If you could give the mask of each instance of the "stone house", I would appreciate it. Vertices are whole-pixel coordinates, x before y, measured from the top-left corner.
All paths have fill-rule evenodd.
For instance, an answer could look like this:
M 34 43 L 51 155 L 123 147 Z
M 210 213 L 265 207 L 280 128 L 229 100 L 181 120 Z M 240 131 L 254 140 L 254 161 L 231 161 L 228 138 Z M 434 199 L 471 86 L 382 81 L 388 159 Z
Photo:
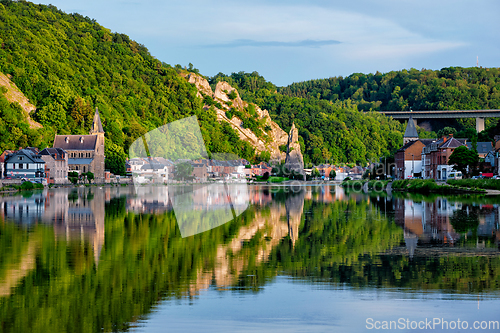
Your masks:
M 423 178 L 432 178 L 438 180 L 446 180 L 449 174 L 454 168 L 448 164 L 449 157 L 457 147 L 466 145 L 466 139 L 457 139 L 453 137 L 453 134 L 438 140 L 435 140 L 425 146 L 422 151 L 422 159 L 424 162 Z
M 74 171 L 80 174 L 82 173 L 91 172 L 93 173 L 95 182 L 100 183 L 104 183 L 105 179 L 104 175 L 105 171 L 105 157 L 104 153 L 105 143 L 104 132 L 98 110 L 96 109 L 91 130 L 90 131 L 89 135 L 56 135 L 54 141 L 53 148 L 61 148 L 67 152 L 68 156 L 68 161 L 69 171 Z
M 396 171 L 395 175 L 397 179 L 404 179 L 422 176 L 422 150 L 426 145 L 432 141 L 428 139 L 418 139 L 415 141 L 410 141 L 408 142 L 396 152 L 395 157 Z
M 5 172 L 5 162 L 7 155 L 11 154 L 15 151 L 8 150 L 5 150 L 0 156 L 0 178 L 4 178 L 6 177 Z
M 61 148 L 44 148 L 40 153 L 41 157 L 45 162 L 45 171 L 48 184 L 63 184 L 68 183 L 68 154 Z

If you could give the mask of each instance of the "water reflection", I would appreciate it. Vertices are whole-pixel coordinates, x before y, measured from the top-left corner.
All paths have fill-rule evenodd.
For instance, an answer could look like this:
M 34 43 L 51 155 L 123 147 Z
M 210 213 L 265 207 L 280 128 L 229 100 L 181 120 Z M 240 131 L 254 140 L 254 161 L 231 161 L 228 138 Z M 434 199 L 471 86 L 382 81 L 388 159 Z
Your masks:
M 461 293 L 465 295 L 496 295 L 499 289 L 500 265 L 498 246 L 499 205 L 492 200 L 417 197 L 373 196 L 357 193 L 345 193 L 335 186 L 250 186 L 244 191 L 237 185 L 231 185 L 221 197 L 221 190 L 200 186 L 172 190 L 165 186 L 58 189 L 0 198 L 0 319 L 3 331 L 107 331 L 126 330 L 153 311 L 158 304 L 170 299 L 188 299 L 193 303 L 212 291 L 242 295 L 255 292 L 266 294 L 266 288 L 285 278 L 306 285 L 335 290 L 349 288 L 369 291 L 375 289 L 387 296 L 396 289 L 411 298 L 417 293 L 432 290 L 438 293 Z M 179 205 L 201 216 L 223 212 L 231 217 L 231 221 L 186 238 L 173 205 Z M 239 214 L 224 211 L 230 202 Z M 285 304 L 291 308 L 308 304 Z M 353 293 L 353 303 L 361 295 Z M 209 210 L 202 202 L 210 202 Z
M 408 198 L 393 198 L 390 202 L 390 207 L 381 207 L 386 211 L 393 210 L 395 222 L 404 229 L 404 238 L 410 257 L 412 258 L 418 248 L 427 250 L 427 254 L 431 253 L 431 249 L 439 247 L 443 254 L 450 252 L 457 254 L 496 255 L 500 237 L 499 226 L 499 204 L 479 201 L 461 200 L 451 197 L 437 197 L 432 200 L 416 200 Z M 438 250 L 432 253 L 439 254 Z

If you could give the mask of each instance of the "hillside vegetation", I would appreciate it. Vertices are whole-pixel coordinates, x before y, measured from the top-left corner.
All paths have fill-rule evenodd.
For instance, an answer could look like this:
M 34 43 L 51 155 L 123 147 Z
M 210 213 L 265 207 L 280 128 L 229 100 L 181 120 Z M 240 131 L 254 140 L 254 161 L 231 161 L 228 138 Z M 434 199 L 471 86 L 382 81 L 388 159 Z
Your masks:
M 378 114 L 377 110 L 477 109 L 500 107 L 500 70 L 477 68 L 447 68 L 437 71 L 412 69 L 382 74 L 354 74 L 346 78 L 341 77 L 303 82 L 280 88 L 267 81 L 256 72 L 248 73 L 219 74 L 208 79 L 214 91 L 218 82 L 225 81 L 238 92 L 247 107 L 240 108 L 229 105 L 225 115 L 220 115 L 223 105 L 206 94 L 200 94 L 195 84 L 188 83 L 186 78 L 189 71 L 199 73 L 191 64 L 187 70 L 178 65 L 173 67 L 154 58 L 144 46 L 132 40 L 125 34 L 111 32 L 90 18 L 75 14 L 66 14 L 55 7 L 8 0 L 0 0 L 0 71 L 8 76 L 37 108 L 30 116 L 44 128 L 30 127 L 24 111 L 0 95 L 1 112 L 0 127 L 0 149 L 15 148 L 28 145 L 42 147 L 51 146 L 54 134 L 83 134 L 88 132 L 95 107 L 99 108 L 106 134 L 106 153 L 108 164 L 115 172 L 123 172 L 112 167 L 122 164 L 131 143 L 140 135 L 166 123 L 197 114 L 209 152 L 230 152 L 256 162 L 266 152 L 252 144 L 243 140 L 234 125 L 227 124 L 227 120 L 241 119 L 243 129 L 252 131 L 259 140 L 268 145 L 271 128 L 254 110 L 253 103 L 262 110 L 268 110 L 270 116 L 287 134 L 294 122 L 299 131 L 299 142 L 305 163 L 351 163 L 364 164 L 392 154 L 401 146 L 405 125 Z M 496 121 L 487 121 L 489 135 L 495 131 Z M 473 127 L 472 120 L 463 122 L 459 131 Z M 230 102 L 235 98 L 228 95 Z
M 257 73 L 241 73 L 234 73 L 229 76 L 220 73 L 211 79 L 212 84 L 222 81 L 226 81 L 234 87 L 238 88 L 243 99 L 250 101 L 269 111 L 271 118 L 286 131 L 290 129 L 293 122 L 299 130 L 300 140 L 305 163 L 312 163 L 317 164 L 326 162 L 341 163 L 354 163 L 363 164 L 369 161 L 375 161 L 380 157 L 389 155 L 401 146 L 405 125 L 390 119 L 376 112 L 365 113 L 358 110 L 357 105 L 348 100 L 344 101 L 328 101 L 315 98 L 290 96 L 277 92 L 278 88 Z
M 280 93 L 289 96 L 308 98 L 312 97 L 332 101 L 350 99 L 360 110 L 367 111 L 371 109 L 376 110 L 423 110 L 461 110 L 484 109 L 500 109 L 500 68 L 473 68 L 450 67 L 439 70 L 415 69 L 389 72 L 384 74 L 378 72 L 374 74 L 367 74 L 355 73 L 345 78 L 341 77 L 313 80 L 297 83 L 279 89 Z
M 31 129 L 19 106 L 11 104 L 1 95 L 0 149 L 15 148 L 28 145 L 42 147 L 51 146 L 55 134 L 87 134 L 91 125 L 95 107 L 99 108 L 106 136 L 106 155 L 109 162 L 114 159 L 123 160 L 130 144 L 140 135 L 163 124 L 188 116 L 197 115 L 208 150 L 212 152 L 231 152 L 250 159 L 254 154 L 249 144 L 241 140 L 227 123 L 219 123 L 213 110 L 203 110 L 203 101 L 196 96 L 198 90 L 178 74 L 178 70 L 154 58 L 144 46 L 132 40 L 125 34 L 114 33 L 98 24 L 95 20 L 76 14 L 66 14 L 53 6 L 37 5 L 27 2 L 4 1 L 0 1 L 0 72 L 11 76 L 12 80 L 37 108 L 33 118 L 44 126 L 39 129 Z

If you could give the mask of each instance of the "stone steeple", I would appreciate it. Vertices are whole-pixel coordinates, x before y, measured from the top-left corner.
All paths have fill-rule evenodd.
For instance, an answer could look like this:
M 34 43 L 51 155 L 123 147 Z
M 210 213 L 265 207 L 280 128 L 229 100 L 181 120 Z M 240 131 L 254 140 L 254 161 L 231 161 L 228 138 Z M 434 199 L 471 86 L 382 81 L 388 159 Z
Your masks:
M 419 140 L 419 138 L 417 130 L 415 125 L 415 121 L 413 119 L 411 115 L 408 121 L 405 133 L 403 139 L 403 145 L 407 144 L 408 142 L 415 141 Z
M 94 134 L 103 133 L 104 135 L 104 132 L 101 121 L 99 113 L 97 106 L 96 109 L 95 114 L 94 116 L 92 126 L 90 132 L 90 134 Z
M 287 149 L 285 161 L 285 167 L 292 173 L 297 175 L 301 175 L 305 181 L 305 176 L 304 165 L 301 153 L 300 152 L 300 146 L 298 143 L 298 131 L 293 122 L 288 138 Z

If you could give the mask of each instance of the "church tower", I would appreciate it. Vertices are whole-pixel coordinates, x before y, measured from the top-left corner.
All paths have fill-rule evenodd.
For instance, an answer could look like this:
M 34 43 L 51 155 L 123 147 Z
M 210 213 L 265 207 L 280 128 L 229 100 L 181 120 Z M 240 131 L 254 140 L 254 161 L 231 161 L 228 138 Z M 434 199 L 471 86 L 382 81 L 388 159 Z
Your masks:
M 104 154 L 105 142 L 104 132 L 101 121 L 99 112 L 97 106 L 94 116 L 92 126 L 89 134 L 97 136 L 94 155 L 94 166 L 96 181 L 104 182 L 105 164 L 104 160 L 105 158 Z
M 403 145 L 406 145 L 408 142 L 415 141 L 419 140 L 419 138 L 417 130 L 415 125 L 415 121 L 413 119 L 411 115 L 408 121 L 405 133 L 403 139 Z

